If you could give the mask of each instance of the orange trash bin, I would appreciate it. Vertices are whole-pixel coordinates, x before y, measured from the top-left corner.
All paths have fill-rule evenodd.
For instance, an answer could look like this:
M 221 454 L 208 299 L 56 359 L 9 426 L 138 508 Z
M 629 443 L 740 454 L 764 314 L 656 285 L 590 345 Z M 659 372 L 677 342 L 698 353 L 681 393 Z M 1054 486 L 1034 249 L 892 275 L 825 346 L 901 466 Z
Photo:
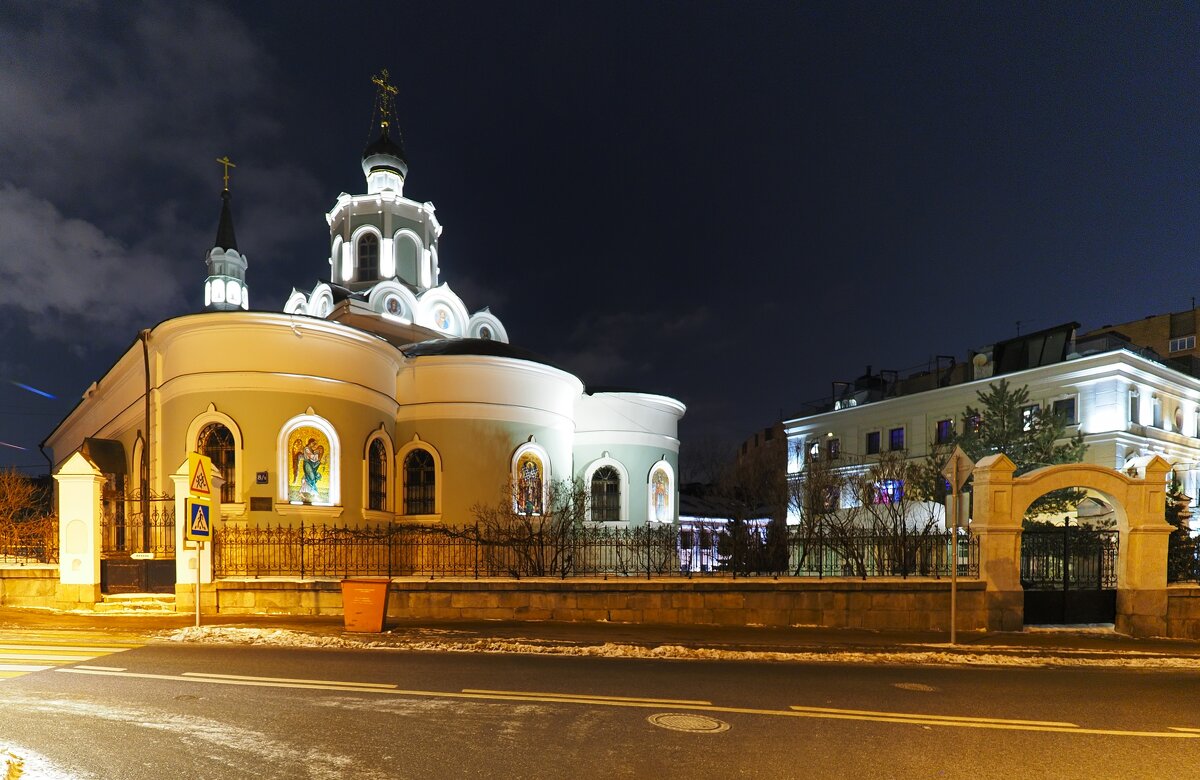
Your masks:
M 390 579 L 384 578 L 361 578 L 359 579 L 345 579 L 341 581 L 345 630 L 351 632 L 380 633 L 383 629 Z

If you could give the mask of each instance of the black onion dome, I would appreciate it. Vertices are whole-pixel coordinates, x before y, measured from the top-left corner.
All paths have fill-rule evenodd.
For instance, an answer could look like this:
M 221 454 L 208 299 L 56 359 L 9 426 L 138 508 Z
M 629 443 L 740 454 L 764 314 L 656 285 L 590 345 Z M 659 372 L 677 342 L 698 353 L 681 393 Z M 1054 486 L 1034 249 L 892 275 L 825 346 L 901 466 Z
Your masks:
M 407 159 L 402 144 L 398 141 L 393 139 L 385 128 L 380 137 L 367 146 L 363 153 L 363 161 L 373 156 L 380 155 L 395 157 L 407 165 Z

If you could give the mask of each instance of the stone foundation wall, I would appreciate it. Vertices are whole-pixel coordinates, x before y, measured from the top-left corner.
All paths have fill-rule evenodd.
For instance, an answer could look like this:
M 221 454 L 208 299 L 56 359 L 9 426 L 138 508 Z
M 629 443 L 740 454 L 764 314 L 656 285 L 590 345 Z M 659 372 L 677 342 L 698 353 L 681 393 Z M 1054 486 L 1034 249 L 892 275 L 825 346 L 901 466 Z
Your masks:
M 1200 639 L 1200 584 L 1189 583 L 1169 585 L 1166 592 L 1167 598 L 1167 613 L 1166 624 L 1167 636 L 1174 638 L 1189 639 Z
M 21 607 L 38 606 L 46 606 L 56 601 L 56 595 L 59 582 L 58 566 L 21 566 L 19 567 L 0 567 L 0 605 Z
M 949 630 L 950 583 L 943 580 L 705 580 L 667 579 L 648 581 L 626 580 L 455 580 L 393 579 L 386 613 L 393 619 L 430 620 L 539 620 L 628 622 L 633 623 L 843 627 L 888 630 Z M 342 614 L 341 586 L 337 580 L 223 580 L 202 589 L 202 611 L 226 614 L 264 614 L 333 615 Z M 958 583 L 958 630 L 979 631 L 987 629 L 988 611 L 983 583 L 972 580 Z M 178 585 L 177 594 L 181 610 L 195 598 L 190 586 Z

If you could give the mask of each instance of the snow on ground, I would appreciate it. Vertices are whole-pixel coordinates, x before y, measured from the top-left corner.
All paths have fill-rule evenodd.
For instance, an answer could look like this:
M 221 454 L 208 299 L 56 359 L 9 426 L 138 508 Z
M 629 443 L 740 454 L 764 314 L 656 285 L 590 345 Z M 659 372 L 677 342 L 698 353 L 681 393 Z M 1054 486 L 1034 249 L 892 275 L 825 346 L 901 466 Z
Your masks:
M 8 745 L 0 740 L 0 770 L 6 780 L 82 780 L 78 776 L 65 773 L 55 767 L 46 759 L 33 751 L 14 745 Z
M 451 635 L 410 637 L 402 635 L 380 634 L 372 639 L 343 636 L 321 635 L 282 629 L 218 627 L 191 627 L 158 635 L 175 642 L 200 642 L 297 647 L 449 652 L 510 653 L 643 659 L 794 662 L 799 663 L 864 663 L 902 665 L 938 665 L 1052 667 L 1090 667 L 1200 670 L 1200 658 L 1141 652 L 1106 653 L 1097 651 L 979 646 L 951 648 L 947 645 L 925 645 L 905 646 L 892 650 L 862 649 L 838 649 L 826 651 L 779 651 L 739 650 L 671 645 L 646 646 L 608 642 L 598 645 L 583 645 L 522 638 L 455 638 Z

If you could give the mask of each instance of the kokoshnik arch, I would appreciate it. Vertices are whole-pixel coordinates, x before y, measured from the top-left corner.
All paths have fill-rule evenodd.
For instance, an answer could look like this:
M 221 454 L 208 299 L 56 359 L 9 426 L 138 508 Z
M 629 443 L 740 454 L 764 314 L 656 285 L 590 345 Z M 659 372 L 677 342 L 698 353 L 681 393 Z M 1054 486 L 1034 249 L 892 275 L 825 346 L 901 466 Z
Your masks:
M 362 153 L 366 193 L 338 196 L 328 215 L 327 278 L 291 293 L 280 312 L 251 309 L 246 257 L 236 243 L 228 178 L 222 193 L 216 243 L 208 253 L 202 312 L 175 317 L 145 330 L 45 440 L 57 469 L 76 453 L 106 452 L 104 463 L 91 462 L 126 499 L 145 487 L 147 495 L 172 493 L 172 475 L 192 450 L 210 454 L 225 483 L 220 499 L 223 521 L 256 525 L 296 522 L 469 522 L 472 505 L 494 503 L 513 485 L 523 512 L 541 513 L 550 479 L 583 478 L 596 497 L 593 522 L 622 526 L 677 520 L 678 423 L 686 409 L 679 400 L 654 393 L 592 389 L 571 372 L 512 344 L 503 322 L 486 307 L 472 313 L 443 278 L 438 242 L 443 230 L 433 205 L 404 196 L 409 164 L 397 129 L 386 71 L 379 79 L 375 115 L 379 134 Z

